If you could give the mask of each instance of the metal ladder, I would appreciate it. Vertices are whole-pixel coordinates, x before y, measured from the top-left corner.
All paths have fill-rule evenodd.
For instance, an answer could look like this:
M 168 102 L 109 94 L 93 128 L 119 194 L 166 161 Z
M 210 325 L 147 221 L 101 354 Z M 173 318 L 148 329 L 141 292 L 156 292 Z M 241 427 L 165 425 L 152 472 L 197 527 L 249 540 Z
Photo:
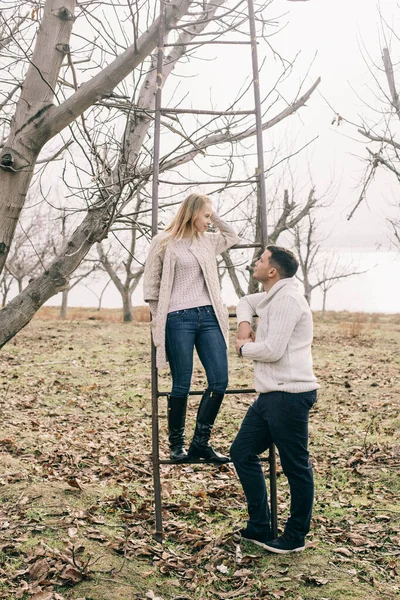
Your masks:
M 261 103 L 257 46 L 254 7 L 253 0 L 247 0 L 252 64 L 252 71 L 254 98 L 254 109 L 249 111 L 213 111 L 169 108 L 164 110 L 161 105 L 162 95 L 164 52 L 164 46 L 174 46 L 174 44 L 164 44 L 165 12 L 164 0 L 160 0 L 160 21 L 158 35 L 158 48 L 156 90 L 154 117 L 154 140 L 153 163 L 152 196 L 152 237 L 158 233 L 158 185 L 162 182 L 159 178 L 161 115 L 166 112 L 171 113 L 178 113 L 223 115 L 254 114 L 256 125 L 256 138 L 258 162 L 254 180 L 237 181 L 233 183 L 249 183 L 253 181 L 257 182 L 257 194 L 260 205 L 261 225 L 261 243 L 236 245 L 231 248 L 263 248 L 268 244 L 266 198 L 266 191 L 264 171 L 262 128 Z M 160 464 L 215 464 L 208 461 L 202 460 L 185 463 L 177 463 L 170 460 L 160 459 L 159 452 L 159 425 L 158 402 L 159 398 L 168 396 L 168 392 L 160 391 L 158 385 L 158 371 L 156 365 L 156 349 L 152 342 L 151 347 L 151 380 L 152 402 L 152 453 L 156 530 L 154 536 L 158 541 L 163 541 L 162 502 L 162 494 L 160 476 Z M 271 522 L 272 534 L 277 538 L 277 495 L 276 472 L 276 459 L 275 446 L 271 445 L 268 458 L 269 466 Z M 227 389 L 225 394 L 235 394 L 256 393 L 254 389 Z M 204 391 L 191 391 L 189 395 L 201 395 Z M 213 181 L 195 182 L 201 184 L 214 184 L 219 182 Z

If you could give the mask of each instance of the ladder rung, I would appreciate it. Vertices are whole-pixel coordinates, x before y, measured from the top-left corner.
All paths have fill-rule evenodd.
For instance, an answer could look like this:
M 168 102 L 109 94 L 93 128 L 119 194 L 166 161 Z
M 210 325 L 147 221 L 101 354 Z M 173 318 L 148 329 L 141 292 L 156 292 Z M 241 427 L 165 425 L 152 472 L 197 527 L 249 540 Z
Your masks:
M 184 465 L 197 464 L 208 464 L 217 466 L 221 466 L 221 463 L 217 463 L 208 460 L 202 459 L 195 460 L 179 461 L 175 461 L 168 459 L 159 459 L 158 461 L 154 461 L 154 464 L 164 464 L 181 465 L 186 466 Z M 259 457 L 261 462 L 269 462 L 269 457 Z M 232 463 L 234 461 L 229 460 L 229 463 Z M 229 464 L 227 463 L 222 463 L 223 464 Z
M 237 244 L 231 247 L 230 249 L 252 248 L 261 248 L 263 247 L 261 243 L 252 243 L 248 244 Z
M 192 114 L 217 115 L 215 116 L 222 115 L 234 116 L 239 115 L 251 115 L 256 113 L 256 109 L 247 110 L 229 111 L 215 111 L 203 109 L 195 109 L 175 108 L 161 107 L 159 111 L 163 114 L 173 113 L 178 114 Z M 144 107 L 134 106 L 128 109 L 133 112 L 140 112 L 148 114 L 153 114 L 157 112 L 155 109 L 149 109 Z
M 235 394 L 250 393 L 255 394 L 257 393 L 255 389 L 245 388 L 243 389 L 229 389 L 225 391 L 225 394 Z M 204 389 L 203 391 L 191 391 L 190 390 L 189 395 L 201 395 L 204 393 Z M 158 392 L 158 397 L 166 397 L 171 394 L 169 392 Z
M 189 114 L 212 115 L 226 115 L 230 116 L 243 115 L 248 115 L 255 114 L 255 109 L 250 110 L 228 111 L 217 111 L 198 109 L 190 109 L 168 108 L 161 108 L 160 111 L 164 114 L 170 113 L 181 114 Z M 151 111 L 146 110 L 147 113 Z
M 212 44 L 239 45 L 250 45 L 253 43 L 250 41 L 220 41 L 215 40 L 215 41 L 194 42 L 182 43 L 176 43 L 164 44 L 163 47 L 179 47 L 193 45 L 200 46 L 208 44 Z
M 176 182 L 159 179 L 158 182 L 167 184 L 172 185 L 184 185 L 188 186 L 197 185 L 218 185 L 225 184 L 256 183 L 260 180 L 256 179 L 234 180 L 207 181 L 198 181 Z

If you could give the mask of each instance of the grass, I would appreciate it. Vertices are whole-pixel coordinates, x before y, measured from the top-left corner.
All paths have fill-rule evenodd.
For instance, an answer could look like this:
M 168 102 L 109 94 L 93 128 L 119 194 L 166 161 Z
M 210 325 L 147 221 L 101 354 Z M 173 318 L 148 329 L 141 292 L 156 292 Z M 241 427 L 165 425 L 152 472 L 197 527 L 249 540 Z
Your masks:
M 67 321 L 57 321 L 57 310 L 50 307 L 41 310 L 33 321 L 4 348 L 0 356 L 0 403 L 3 417 L 0 426 L 0 598 L 35 597 L 96 600 L 153 598 L 191 600 L 211 598 L 320 600 L 347 599 L 390 600 L 398 597 L 399 497 L 399 364 L 400 316 L 339 313 L 315 314 L 314 354 L 316 371 L 322 387 L 310 420 L 310 450 L 315 473 L 316 499 L 309 545 L 304 553 L 291 556 L 270 555 L 246 542 L 239 547 L 232 530 L 244 523 L 246 516 L 243 494 L 232 467 L 164 466 L 161 471 L 165 541 L 162 545 L 153 540 L 154 522 L 151 453 L 151 420 L 148 313 L 145 308 L 135 313 L 139 321 L 123 325 L 120 312 L 70 309 Z M 252 398 L 247 395 L 226 397 L 213 434 L 213 444 L 226 453 Z M 230 351 L 230 386 L 253 385 L 250 364 L 236 358 Z M 278 463 L 279 526 L 283 525 L 289 506 L 288 486 Z M 165 400 L 160 399 L 161 456 L 167 456 Z M 187 429 L 188 437 L 193 429 L 198 398 L 190 398 Z M 204 386 L 204 374 L 197 362 L 193 379 L 195 388 Z M 168 390 L 170 383 L 168 372 L 160 373 L 160 388 Z M 75 572 L 66 571 L 76 562 Z

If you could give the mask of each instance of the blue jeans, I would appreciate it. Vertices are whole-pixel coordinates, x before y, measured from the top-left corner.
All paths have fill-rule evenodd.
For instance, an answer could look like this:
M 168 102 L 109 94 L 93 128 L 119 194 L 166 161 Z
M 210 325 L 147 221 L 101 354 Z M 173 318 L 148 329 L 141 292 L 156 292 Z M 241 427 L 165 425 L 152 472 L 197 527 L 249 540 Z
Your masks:
M 166 349 L 172 376 L 172 388 L 171 395 L 175 397 L 186 397 L 190 389 L 193 367 L 193 355 L 195 347 L 206 373 L 209 390 L 224 393 L 228 384 L 228 365 L 226 344 L 217 320 L 213 307 L 209 305 L 196 308 L 175 311 L 168 314 L 166 328 Z
M 315 390 L 307 393 L 294 393 L 278 392 L 262 393 L 249 409 L 231 448 L 230 453 L 246 497 L 249 515 L 248 528 L 255 533 L 267 533 L 270 527 L 270 514 L 265 479 L 258 456 L 266 450 L 273 443 L 277 446 L 283 471 L 289 482 L 291 499 L 290 508 L 290 515 L 284 530 L 296 538 L 304 538 L 309 531 L 313 504 L 314 491 L 312 467 L 309 460 L 308 443 L 308 423 L 309 411 L 315 402 L 317 397 Z

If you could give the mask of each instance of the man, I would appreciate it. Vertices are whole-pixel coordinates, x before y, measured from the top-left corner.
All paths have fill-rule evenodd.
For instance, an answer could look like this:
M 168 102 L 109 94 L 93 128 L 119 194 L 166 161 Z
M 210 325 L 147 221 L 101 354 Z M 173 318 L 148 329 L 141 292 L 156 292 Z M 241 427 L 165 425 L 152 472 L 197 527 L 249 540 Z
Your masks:
M 267 247 L 254 267 L 254 277 L 264 286 L 264 292 L 246 296 L 240 299 L 237 309 L 238 331 L 236 350 L 241 357 L 254 360 L 255 387 L 259 395 L 248 411 L 231 448 L 231 456 L 246 496 L 249 516 L 246 529 L 241 530 L 242 537 L 259 545 L 271 552 L 283 554 L 305 550 L 305 535 L 309 532 L 314 492 L 312 468 L 309 461 L 308 444 L 308 413 L 316 400 L 316 390 L 319 386 L 313 372 L 311 350 L 313 327 L 311 311 L 294 277 L 298 267 L 298 261 L 292 252 L 284 248 L 272 245 Z M 272 540 L 266 483 L 258 456 L 273 443 L 277 446 L 283 471 L 289 482 L 291 498 L 290 513 L 283 535 Z M 260 318 L 255 337 L 251 326 L 252 318 L 256 315 Z

